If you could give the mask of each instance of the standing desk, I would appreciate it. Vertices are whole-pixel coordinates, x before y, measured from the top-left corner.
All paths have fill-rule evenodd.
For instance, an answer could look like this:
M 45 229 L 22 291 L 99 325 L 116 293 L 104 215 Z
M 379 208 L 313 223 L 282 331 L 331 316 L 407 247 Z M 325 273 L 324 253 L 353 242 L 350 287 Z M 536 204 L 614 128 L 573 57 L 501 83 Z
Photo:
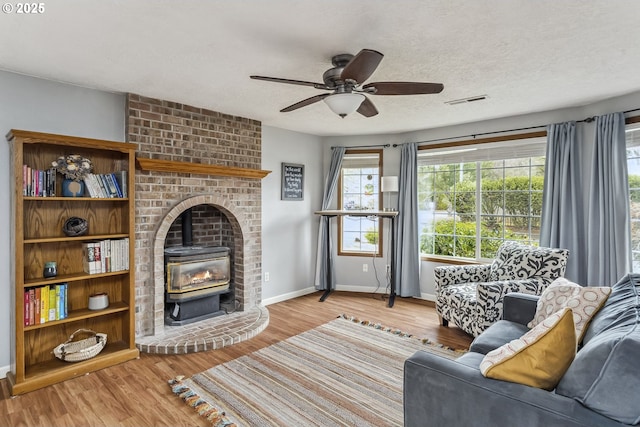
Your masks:
M 393 307 L 396 295 L 395 282 L 395 258 L 396 253 L 395 240 L 395 220 L 399 212 L 395 211 L 354 210 L 353 210 L 321 210 L 314 213 L 325 217 L 332 218 L 342 216 L 367 217 L 373 217 L 386 218 L 390 220 L 391 230 L 390 261 L 391 274 L 390 275 L 391 286 L 388 306 Z M 332 255 L 330 252 L 331 226 L 331 221 L 329 221 L 329 229 L 326 238 L 326 247 L 328 252 L 326 255 L 329 262 L 327 262 L 327 269 L 330 270 Z M 322 303 L 334 289 L 326 289 L 320 299 Z M 327 271 L 327 278 L 331 273 Z

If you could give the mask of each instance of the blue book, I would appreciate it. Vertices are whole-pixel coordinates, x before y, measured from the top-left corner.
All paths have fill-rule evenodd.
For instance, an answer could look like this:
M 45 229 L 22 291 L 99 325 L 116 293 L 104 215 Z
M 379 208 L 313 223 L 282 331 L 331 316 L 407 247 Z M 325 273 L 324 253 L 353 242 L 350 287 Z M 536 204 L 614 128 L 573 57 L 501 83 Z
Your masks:
M 114 187 L 115 187 L 117 193 L 117 197 L 122 198 L 124 197 L 121 189 L 115 174 L 114 173 L 110 173 L 112 174 L 109 174 L 109 178 L 110 182 L 112 182 Z

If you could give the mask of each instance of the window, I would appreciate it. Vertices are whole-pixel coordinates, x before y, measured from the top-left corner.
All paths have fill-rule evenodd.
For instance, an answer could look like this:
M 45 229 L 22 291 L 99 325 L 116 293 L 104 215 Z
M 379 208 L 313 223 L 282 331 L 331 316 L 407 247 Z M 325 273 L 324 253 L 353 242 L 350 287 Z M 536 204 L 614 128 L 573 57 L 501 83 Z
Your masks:
M 437 148 L 421 147 L 418 157 L 418 219 L 420 250 L 423 255 L 463 258 L 478 260 L 494 258 L 498 248 L 506 240 L 516 240 L 526 244 L 538 245 L 542 204 L 546 138 L 539 133 L 516 136 L 507 141 L 458 144 Z
M 339 193 L 338 208 L 344 210 L 380 210 L 381 206 L 380 187 L 380 182 L 382 159 L 382 150 L 365 150 L 361 151 L 347 150 L 344 157 L 339 182 Z M 338 255 L 370 255 L 381 256 L 381 223 L 377 217 L 360 217 L 340 216 L 338 220 L 339 249 Z
M 632 269 L 634 273 L 640 273 L 640 123 L 635 123 L 626 126 L 627 161 L 630 203 L 631 236 L 632 258 Z

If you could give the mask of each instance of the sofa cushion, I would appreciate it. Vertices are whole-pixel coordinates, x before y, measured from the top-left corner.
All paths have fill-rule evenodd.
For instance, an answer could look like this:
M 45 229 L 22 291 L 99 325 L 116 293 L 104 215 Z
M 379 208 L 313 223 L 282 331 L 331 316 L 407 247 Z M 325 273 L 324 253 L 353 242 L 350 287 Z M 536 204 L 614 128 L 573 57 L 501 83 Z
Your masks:
M 592 321 L 583 341 L 584 345 L 577 354 L 573 363 L 557 386 L 556 393 L 565 396 L 573 398 L 594 411 L 625 424 L 636 424 L 640 422 L 640 396 L 637 391 L 637 382 L 640 377 L 640 364 L 637 359 L 640 352 L 640 300 L 637 283 L 638 275 L 627 275 L 613 286 L 612 293 L 605 305 Z
M 558 278 L 551 283 L 542 293 L 537 303 L 536 313 L 531 321 L 527 326 L 534 327 L 552 314 L 565 307 L 571 308 L 573 314 L 576 332 L 577 344 L 581 341 L 589 323 L 594 316 L 604 304 L 611 292 L 611 287 L 585 287 L 564 278 Z
M 546 319 L 521 337 L 510 342 L 488 353 L 484 358 L 480 366 L 482 374 L 489 378 L 518 383 L 548 390 L 552 390 L 566 371 L 574 358 L 576 349 L 575 342 L 575 329 L 571 309 L 565 308 Z
M 605 304 L 594 317 L 584 335 L 583 344 L 585 345 L 594 337 L 608 329 L 623 327 L 632 327 L 636 322 L 638 298 L 640 294 L 640 274 L 636 273 L 624 275 L 617 283 L 612 286 L 612 291 Z
M 513 340 L 521 337 L 530 330 L 524 325 L 518 323 L 505 320 L 500 320 L 488 328 L 477 337 L 473 341 L 470 346 L 469 351 L 483 354 L 483 355 Z
M 550 279 L 547 283 L 551 282 L 555 278 L 564 276 L 568 251 L 564 249 L 557 249 L 524 245 L 518 242 L 506 241 L 501 245 L 491 266 L 489 281 L 510 280 L 525 279 L 533 277 L 538 277 Z

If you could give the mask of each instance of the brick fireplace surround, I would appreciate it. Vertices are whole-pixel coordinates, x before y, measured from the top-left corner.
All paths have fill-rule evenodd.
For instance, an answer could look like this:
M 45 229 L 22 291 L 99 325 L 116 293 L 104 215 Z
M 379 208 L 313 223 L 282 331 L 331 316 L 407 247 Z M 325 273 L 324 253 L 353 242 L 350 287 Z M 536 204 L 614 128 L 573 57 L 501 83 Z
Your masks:
M 181 162 L 182 168 L 165 171 L 138 165 L 136 173 L 135 233 L 136 239 L 135 255 L 136 277 L 135 325 L 137 346 L 142 352 L 176 354 L 219 348 L 253 337 L 268 325 L 268 311 L 261 304 L 261 179 L 189 171 L 189 164 L 200 164 L 259 170 L 261 165 L 261 122 L 176 103 L 129 94 L 127 98 L 127 140 L 138 145 L 137 158 Z M 179 244 L 179 215 L 189 207 L 194 211 L 193 244 L 228 246 L 232 251 L 232 275 L 236 312 L 183 326 L 164 326 L 164 247 Z

